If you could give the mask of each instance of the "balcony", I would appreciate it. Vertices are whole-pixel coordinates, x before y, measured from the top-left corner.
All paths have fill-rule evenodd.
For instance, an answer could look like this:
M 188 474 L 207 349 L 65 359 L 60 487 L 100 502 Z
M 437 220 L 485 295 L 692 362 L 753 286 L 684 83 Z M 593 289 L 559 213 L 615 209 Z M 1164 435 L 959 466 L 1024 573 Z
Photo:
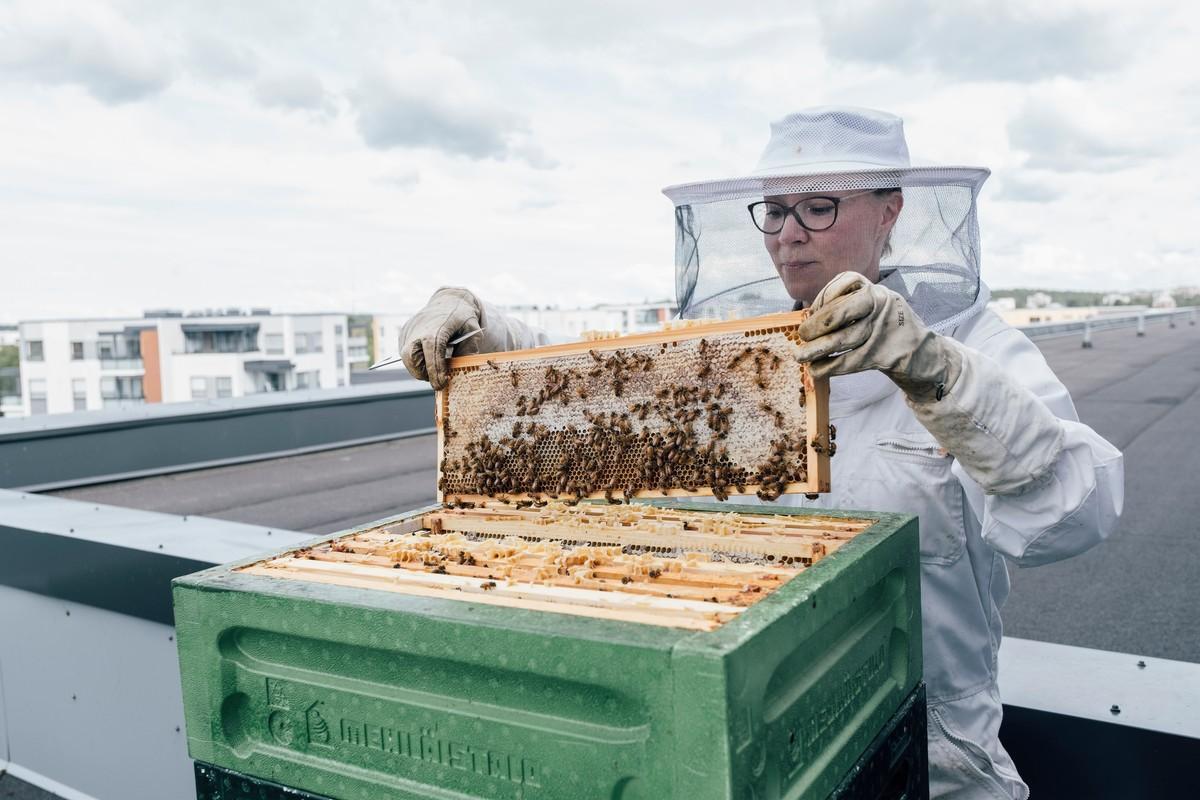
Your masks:
M 99 360 L 101 371 L 144 371 L 144 365 L 143 359 L 139 356 L 118 357 L 114 356 L 107 357 L 102 354 Z

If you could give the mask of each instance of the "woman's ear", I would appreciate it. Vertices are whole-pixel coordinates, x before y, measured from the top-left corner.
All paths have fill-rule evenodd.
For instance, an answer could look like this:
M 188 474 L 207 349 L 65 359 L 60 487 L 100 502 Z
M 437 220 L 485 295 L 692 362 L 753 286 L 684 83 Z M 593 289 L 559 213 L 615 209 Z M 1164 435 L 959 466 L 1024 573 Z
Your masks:
M 889 232 L 899 215 L 904 203 L 904 199 L 902 191 L 893 191 L 887 195 L 883 214 L 882 223 Z

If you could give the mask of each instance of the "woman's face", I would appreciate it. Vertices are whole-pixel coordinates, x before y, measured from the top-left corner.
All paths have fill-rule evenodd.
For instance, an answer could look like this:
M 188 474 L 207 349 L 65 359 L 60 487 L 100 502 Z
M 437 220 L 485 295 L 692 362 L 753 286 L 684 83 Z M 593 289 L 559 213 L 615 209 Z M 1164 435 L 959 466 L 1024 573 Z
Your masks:
M 793 214 L 786 214 L 782 228 L 777 234 L 763 234 L 765 245 L 790 296 L 808 306 L 831 278 L 844 271 L 859 272 L 873 282 L 878 280 L 880 258 L 884 245 L 903 204 L 902 193 L 897 191 L 881 196 L 871 192 L 841 191 L 768 196 L 764 199 L 790 208 L 800 200 L 813 197 L 847 198 L 838 204 L 836 222 L 826 230 L 810 231 L 800 225 Z

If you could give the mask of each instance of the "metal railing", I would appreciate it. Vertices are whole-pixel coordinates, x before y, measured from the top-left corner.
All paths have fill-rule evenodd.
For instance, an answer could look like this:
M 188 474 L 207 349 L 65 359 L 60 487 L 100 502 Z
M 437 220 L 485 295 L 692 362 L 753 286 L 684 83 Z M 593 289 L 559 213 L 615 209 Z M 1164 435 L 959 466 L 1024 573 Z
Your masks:
M 1097 331 L 1121 328 L 1135 328 L 1138 336 L 1144 335 L 1145 327 L 1148 322 L 1156 323 L 1165 321 L 1172 328 L 1185 321 L 1191 325 L 1195 325 L 1197 320 L 1197 307 L 1157 310 L 1144 310 L 1129 314 L 1115 315 L 1107 315 L 1072 321 L 1036 323 L 1017 327 L 1031 339 L 1035 340 L 1057 338 L 1069 336 L 1083 336 L 1082 347 L 1091 347 L 1091 334 Z

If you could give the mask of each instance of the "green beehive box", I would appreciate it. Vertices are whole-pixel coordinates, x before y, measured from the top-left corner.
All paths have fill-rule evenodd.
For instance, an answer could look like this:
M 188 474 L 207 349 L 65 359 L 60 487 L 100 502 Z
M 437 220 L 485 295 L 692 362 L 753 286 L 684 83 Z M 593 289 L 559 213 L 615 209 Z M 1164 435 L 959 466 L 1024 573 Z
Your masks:
M 190 756 L 200 761 L 337 800 L 434 797 L 449 798 L 826 798 L 918 683 L 922 669 L 917 520 L 895 514 L 821 512 L 820 516 L 872 521 L 871 526 L 728 622 L 708 632 L 484 604 L 469 597 L 447 599 L 238 572 L 266 556 L 197 573 L 175 581 L 175 611 Z M 765 513 L 768 507 L 678 503 L 672 507 L 698 512 Z M 768 513 L 817 516 L 808 510 L 779 508 Z M 384 521 L 396 524 L 437 506 Z

